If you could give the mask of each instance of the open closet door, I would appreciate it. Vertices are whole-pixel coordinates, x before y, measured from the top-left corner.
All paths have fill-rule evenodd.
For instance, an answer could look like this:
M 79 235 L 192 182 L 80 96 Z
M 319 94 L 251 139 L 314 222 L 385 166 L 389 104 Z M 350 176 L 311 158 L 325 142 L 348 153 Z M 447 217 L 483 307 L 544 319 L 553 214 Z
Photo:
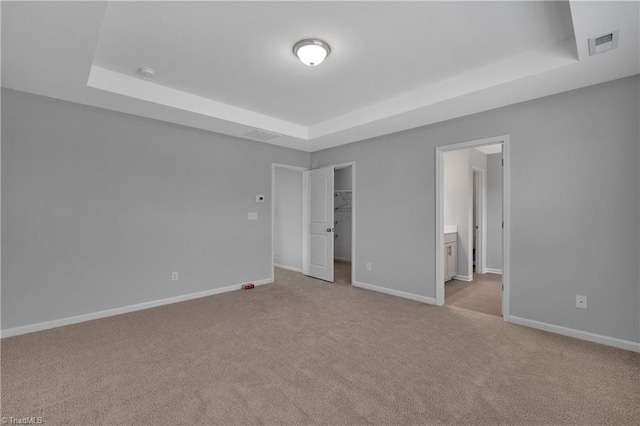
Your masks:
M 306 240 L 308 249 L 304 261 L 303 272 L 309 276 L 332 282 L 334 281 L 334 201 L 333 197 L 334 187 L 334 167 L 304 171 L 306 186 L 307 221 L 308 226 L 306 230 L 307 236 Z

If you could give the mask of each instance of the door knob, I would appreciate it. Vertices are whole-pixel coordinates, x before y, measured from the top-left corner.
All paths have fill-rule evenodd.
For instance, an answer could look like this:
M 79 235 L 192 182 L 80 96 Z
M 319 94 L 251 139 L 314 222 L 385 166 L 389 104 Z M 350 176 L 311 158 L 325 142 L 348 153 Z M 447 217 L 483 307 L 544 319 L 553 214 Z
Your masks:
M 334 232 L 334 228 L 327 228 L 327 232 Z

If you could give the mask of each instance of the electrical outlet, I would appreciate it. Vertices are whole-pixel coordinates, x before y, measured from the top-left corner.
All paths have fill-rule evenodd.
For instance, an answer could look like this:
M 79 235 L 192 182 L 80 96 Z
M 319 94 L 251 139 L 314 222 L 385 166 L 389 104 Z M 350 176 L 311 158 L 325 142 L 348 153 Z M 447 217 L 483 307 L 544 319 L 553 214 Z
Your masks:
M 587 309 L 587 296 L 581 295 L 576 295 L 576 308 L 585 309 Z
M 179 272 L 177 271 L 173 271 L 171 277 L 172 281 L 178 281 L 179 279 Z
M 367 262 L 366 265 L 366 269 L 367 271 L 371 271 L 371 268 L 372 266 L 370 262 Z
M 257 220 L 257 212 L 248 212 L 248 220 Z

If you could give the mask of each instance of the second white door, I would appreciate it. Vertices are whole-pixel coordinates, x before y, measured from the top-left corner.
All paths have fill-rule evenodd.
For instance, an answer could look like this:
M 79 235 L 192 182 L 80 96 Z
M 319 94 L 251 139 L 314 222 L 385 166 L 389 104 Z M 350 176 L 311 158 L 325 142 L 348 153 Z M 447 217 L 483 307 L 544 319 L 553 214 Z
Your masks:
M 309 276 L 332 282 L 334 281 L 334 201 L 333 197 L 334 187 L 334 167 L 305 171 L 307 184 L 308 222 L 308 268 L 304 268 Z

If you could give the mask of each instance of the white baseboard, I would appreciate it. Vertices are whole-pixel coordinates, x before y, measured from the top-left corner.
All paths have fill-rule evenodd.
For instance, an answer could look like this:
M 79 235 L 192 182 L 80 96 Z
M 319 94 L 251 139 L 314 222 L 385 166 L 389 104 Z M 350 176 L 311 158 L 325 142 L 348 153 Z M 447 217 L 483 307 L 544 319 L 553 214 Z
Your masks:
M 277 263 L 274 263 L 274 266 L 279 268 L 289 270 L 295 272 L 302 273 L 302 268 L 299 268 L 291 266 L 281 264 Z
M 334 261 L 335 260 L 343 262 L 351 263 L 351 258 L 334 257 Z
M 491 268 L 485 268 L 484 272 L 487 273 L 498 274 L 502 275 L 502 271 L 501 269 Z
M 469 276 L 455 275 L 453 278 L 453 279 L 463 281 L 469 282 L 473 281 L 473 276 Z
M 429 304 L 435 305 L 436 303 L 435 299 L 424 296 L 418 295 L 397 290 L 373 285 L 360 282 L 354 280 L 352 283 L 353 286 L 391 295 L 403 298 L 421 302 Z
M 636 352 L 640 352 L 640 342 L 635 342 L 597 334 L 578 330 L 532 320 L 518 317 L 511 315 L 509 321 L 514 324 L 520 325 L 546 331 L 583 340 L 589 341 L 605 345 L 628 350 Z
M 132 305 L 64 318 L 22 326 L 2 330 L 0 334 L 2 338 L 20 335 L 49 329 L 88 321 L 127 313 L 151 308 L 208 296 L 224 293 L 241 289 L 242 285 L 252 283 L 257 286 L 272 283 L 271 277 L 259 280 L 213 289 L 161 299 Z

